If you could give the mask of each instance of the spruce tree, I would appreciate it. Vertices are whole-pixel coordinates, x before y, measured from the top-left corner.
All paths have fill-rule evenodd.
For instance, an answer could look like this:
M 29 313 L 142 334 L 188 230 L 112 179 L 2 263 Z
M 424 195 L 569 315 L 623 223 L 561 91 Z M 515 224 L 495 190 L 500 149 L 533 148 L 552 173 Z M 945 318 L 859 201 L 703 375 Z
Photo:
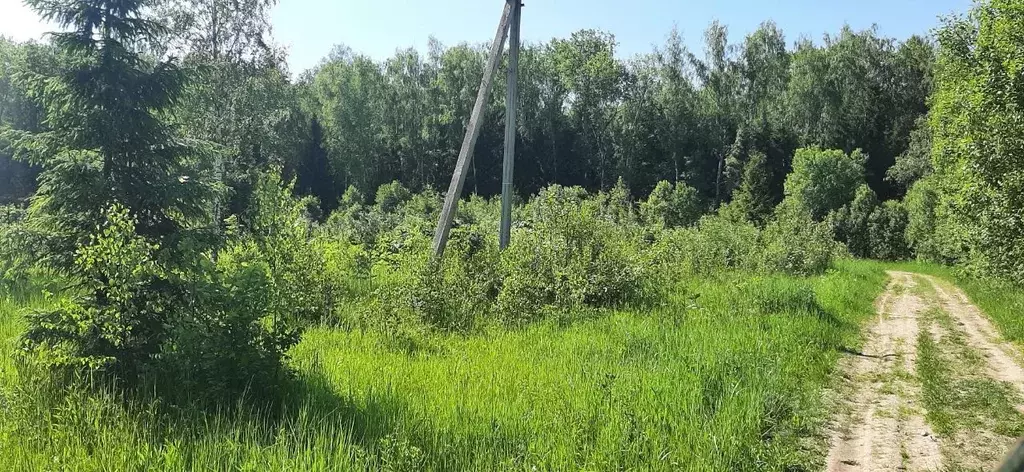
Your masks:
M 141 371 L 158 353 L 169 329 L 167 314 L 184 291 L 176 280 L 197 253 L 196 230 L 207 223 L 204 195 L 210 190 L 198 173 L 195 148 L 180 140 L 165 119 L 181 93 L 188 75 L 173 61 L 148 58 L 142 48 L 162 38 L 163 26 L 142 16 L 147 0 L 27 0 L 29 6 L 65 31 L 52 33 L 53 43 L 65 58 L 59 71 L 32 71 L 21 78 L 45 108 L 45 131 L 37 133 L 6 131 L 2 134 L 20 157 L 40 166 L 39 189 L 32 202 L 30 220 L 51 235 L 40 262 L 67 276 L 75 287 L 74 296 L 53 311 L 31 315 L 25 343 L 30 351 L 45 351 L 49 362 L 60 367 L 97 367 L 128 379 Z

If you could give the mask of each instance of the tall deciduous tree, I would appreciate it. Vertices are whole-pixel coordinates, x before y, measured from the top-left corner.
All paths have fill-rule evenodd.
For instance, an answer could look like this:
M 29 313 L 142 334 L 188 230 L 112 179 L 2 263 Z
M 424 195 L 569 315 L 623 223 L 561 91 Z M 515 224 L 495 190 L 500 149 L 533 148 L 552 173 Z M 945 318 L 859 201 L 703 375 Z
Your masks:
M 935 93 L 931 120 L 937 201 L 935 234 L 943 257 L 957 260 L 980 273 L 1002 276 L 1012 280 L 1024 280 L 1024 126 L 1024 74 L 1024 3 L 1019 0 L 992 0 L 976 7 L 968 18 L 952 18 L 938 34 L 940 44 Z
M 289 80 L 283 52 L 275 49 L 271 40 L 269 12 L 277 0 L 170 0 L 161 3 L 157 10 L 168 26 L 168 39 L 162 48 L 181 56 L 186 64 L 196 71 L 174 114 L 181 128 L 188 136 L 216 143 L 219 147 L 217 170 L 221 180 L 232 191 L 227 202 L 214 202 L 220 217 L 243 212 L 249 203 L 255 183 L 268 166 L 292 166 L 306 143 L 298 142 L 309 131 L 299 132 L 298 128 L 309 127 L 308 119 L 299 111 L 299 101 Z

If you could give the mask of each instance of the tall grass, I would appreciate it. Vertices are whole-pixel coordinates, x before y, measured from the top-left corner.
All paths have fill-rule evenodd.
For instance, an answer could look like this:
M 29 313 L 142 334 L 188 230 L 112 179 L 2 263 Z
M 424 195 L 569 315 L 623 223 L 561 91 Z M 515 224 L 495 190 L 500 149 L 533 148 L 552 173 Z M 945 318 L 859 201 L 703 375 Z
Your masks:
M 380 334 L 323 327 L 309 330 L 290 355 L 298 377 L 281 406 L 259 411 L 243 407 L 217 412 L 170 406 L 88 389 L 58 390 L 9 375 L 10 357 L 0 357 L 5 374 L 0 379 L 0 470 L 522 470 L 526 469 L 791 470 L 819 466 L 823 441 L 818 432 L 825 415 L 819 395 L 829 380 L 840 351 L 857 347 L 860 323 L 873 314 L 872 302 L 885 283 L 878 265 L 843 260 L 825 276 L 806 278 L 728 273 L 701 280 L 680 280 L 670 301 L 653 309 L 610 312 L 565 326 L 553 320 L 514 330 L 497 329 L 476 335 L 434 335 L 414 350 L 397 350 Z M 21 329 L 15 310 L 36 302 L 8 298 L 0 303 L 0 335 L 8 345 Z

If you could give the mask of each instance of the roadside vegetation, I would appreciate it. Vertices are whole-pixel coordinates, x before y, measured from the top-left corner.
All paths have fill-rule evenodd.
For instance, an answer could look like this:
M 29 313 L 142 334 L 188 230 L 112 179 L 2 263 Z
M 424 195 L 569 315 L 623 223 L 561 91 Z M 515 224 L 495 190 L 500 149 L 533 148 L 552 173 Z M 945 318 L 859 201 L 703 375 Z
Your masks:
M 1022 271 L 1020 98 L 1021 1 L 993 0 L 945 23 L 933 40 L 915 36 L 900 42 L 847 28 L 817 44 L 803 39 L 789 49 L 779 28 L 768 22 L 735 46 L 718 22 L 708 28 L 705 58 L 687 52 L 675 31 L 657 52 L 630 62 L 616 57 L 614 36 L 590 30 L 524 48 L 519 162 L 511 246 L 498 249 L 497 159 L 502 115 L 492 106 L 444 259 L 433 259 L 430 245 L 442 198 L 482 65 L 482 48 L 432 45 L 428 58 L 407 50 L 380 64 L 340 46 L 316 68 L 292 80 L 268 33 L 269 1 L 27 0 L 28 5 L 60 28 L 45 44 L 0 44 L 0 236 L 0 470 L 610 470 L 813 470 L 823 466 L 828 443 L 826 389 L 834 387 L 839 356 L 860 351 L 863 329 L 895 263 L 958 281 L 1012 341 L 1024 342 Z M 1010 436 L 1018 430 L 996 418 L 1018 399 L 1012 391 L 969 375 L 973 365 L 953 336 L 917 339 L 924 402 L 937 431 L 951 436 L 979 426 Z M 950 321 L 935 313 L 930 322 L 942 328 Z

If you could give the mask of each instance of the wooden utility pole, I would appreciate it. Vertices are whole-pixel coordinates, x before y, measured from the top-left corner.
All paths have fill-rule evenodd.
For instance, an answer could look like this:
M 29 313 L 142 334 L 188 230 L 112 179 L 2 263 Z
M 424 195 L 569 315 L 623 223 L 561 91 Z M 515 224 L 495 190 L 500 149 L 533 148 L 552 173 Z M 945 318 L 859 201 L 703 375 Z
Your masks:
M 481 129 L 483 116 L 509 28 L 511 13 L 514 5 L 518 4 L 518 0 L 512 0 L 506 2 L 494 40 L 491 45 L 490 53 L 484 72 L 482 81 L 474 107 L 472 111 L 465 136 L 453 176 L 448 190 L 435 233 L 433 244 L 434 258 L 442 258 L 447 243 L 452 222 L 456 213 L 458 202 L 461 196 L 467 171 L 472 161 L 474 151 Z
M 511 219 L 513 192 L 513 182 L 516 138 L 518 96 L 517 83 L 521 14 L 522 5 L 519 0 L 513 0 L 509 38 L 509 59 L 507 83 L 505 141 L 504 145 L 501 217 L 499 233 L 499 249 L 505 249 L 510 241 Z

